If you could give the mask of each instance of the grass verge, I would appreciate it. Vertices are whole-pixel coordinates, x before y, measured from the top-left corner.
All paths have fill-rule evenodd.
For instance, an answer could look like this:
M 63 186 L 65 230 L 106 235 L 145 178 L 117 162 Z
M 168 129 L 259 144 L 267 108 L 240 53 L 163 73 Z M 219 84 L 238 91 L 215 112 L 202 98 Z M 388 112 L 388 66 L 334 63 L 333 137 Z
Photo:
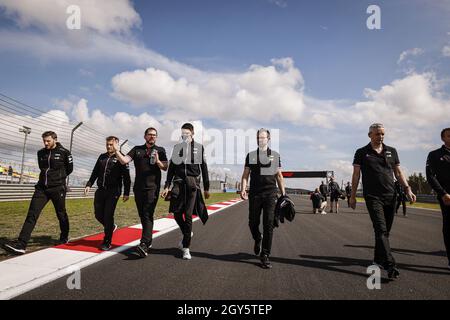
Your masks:
M 70 238 L 74 239 L 94 234 L 103 232 L 103 228 L 96 220 L 94 216 L 93 199 L 66 199 L 66 206 L 70 222 Z M 50 201 L 42 212 L 34 230 L 31 239 L 27 248 L 27 252 L 31 252 L 56 245 L 60 233 L 59 224 L 53 206 Z M 23 223 L 27 213 L 30 201 L 19 201 L 15 202 L 0 202 L 0 243 L 15 240 L 20 232 Z M 123 227 L 132 225 L 139 224 L 140 220 L 136 208 L 134 198 L 130 198 L 130 200 L 124 203 L 120 198 L 115 213 L 115 222 L 119 227 Z M 212 193 L 210 199 L 206 200 L 206 204 L 211 204 L 219 202 L 238 198 L 238 194 L 228 193 Z M 155 211 L 155 220 L 168 214 L 169 203 L 160 198 Z M 0 248 L 0 261 L 10 257 Z

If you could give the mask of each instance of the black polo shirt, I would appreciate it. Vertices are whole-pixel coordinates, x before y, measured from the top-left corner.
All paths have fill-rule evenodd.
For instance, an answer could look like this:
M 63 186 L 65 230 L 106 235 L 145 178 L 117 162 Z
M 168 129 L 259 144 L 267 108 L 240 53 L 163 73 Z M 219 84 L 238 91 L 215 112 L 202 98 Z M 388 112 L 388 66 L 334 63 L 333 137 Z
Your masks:
M 359 165 L 361 168 L 362 176 L 363 192 L 364 196 L 370 195 L 380 197 L 387 197 L 394 196 L 396 192 L 394 181 L 394 167 L 400 165 L 398 154 L 395 148 L 387 146 L 383 144 L 383 151 L 379 154 L 373 149 L 370 143 L 368 145 L 357 150 L 354 157 L 353 165 Z
M 245 167 L 250 168 L 250 196 L 277 193 L 277 185 L 276 176 L 279 168 L 281 168 L 281 161 L 279 153 L 268 148 L 265 152 L 256 150 L 247 154 L 245 163 Z
M 161 169 L 155 164 L 150 164 L 150 155 L 153 150 L 157 150 L 160 161 L 167 161 L 167 157 L 165 149 L 161 147 L 155 145 L 148 149 L 146 144 L 140 146 L 136 146 L 128 152 L 128 156 L 130 156 L 134 162 L 136 174 L 133 190 L 151 189 L 160 188 L 161 180 Z

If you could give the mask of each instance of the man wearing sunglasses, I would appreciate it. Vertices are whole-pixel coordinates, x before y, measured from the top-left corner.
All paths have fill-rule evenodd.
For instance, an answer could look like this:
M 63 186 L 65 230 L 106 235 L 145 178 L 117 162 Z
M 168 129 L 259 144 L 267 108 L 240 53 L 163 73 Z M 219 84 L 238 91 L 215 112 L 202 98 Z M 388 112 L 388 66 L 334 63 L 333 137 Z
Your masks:
M 168 166 L 168 162 L 165 149 L 156 145 L 157 136 L 157 130 L 152 127 L 146 130 L 144 136 L 146 143 L 140 146 L 136 146 L 125 156 L 121 154 L 118 142 L 114 143 L 114 149 L 117 159 L 123 164 L 127 164 L 133 160 L 136 174 L 133 189 L 137 208 L 142 226 L 142 235 L 140 244 L 136 248 L 136 252 L 142 257 L 146 257 L 152 245 L 152 238 L 154 219 L 154 211 L 156 207 L 160 191 L 161 177 L 161 170 L 167 171 Z

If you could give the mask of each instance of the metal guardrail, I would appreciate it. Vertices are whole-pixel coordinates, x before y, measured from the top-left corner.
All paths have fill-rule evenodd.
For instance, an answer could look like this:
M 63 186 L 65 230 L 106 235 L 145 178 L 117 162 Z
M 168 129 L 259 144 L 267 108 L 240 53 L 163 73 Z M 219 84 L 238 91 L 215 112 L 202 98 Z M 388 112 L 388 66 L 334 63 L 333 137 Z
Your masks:
M 417 200 L 416 201 L 420 203 L 439 203 L 437 199 L 436 195 L 429 195 L 419 194 L 417 195 L 416 196 Z M 363 197 L 363 194 L 359 192 L 357 193 L 357 197 Z
M 23 185 L 15 184 L 9 184 L 7 185 L 0 185 L 0 202 L 26 201 L 31 200 L 32 196 L 34 192 L 34 184 L 21 184 Z M 93 198 L 97 187 L 92 187 L 90 191 L 88 196 L 84 196 L 84 187 L 70 187 L 69 191 L 67 192 L 66 199 L 72 199 Z M 223 193 L 223 190 L 211 189 L 209 193 Z M 134 196 L 133 189 L 130 189 L 130 196 Z
M 15 185 L 11 184 L 12 185 L 0 185 L 0 202 L 6 202 L 17 201 L 30 200 L 34 192 L 34 185 L 30 184 Z M 66 199 L 93 198 L 97 187 L 92 187 L 88 196 L 84 196 L 84 187 L 70 187 L 69 191 L 67 192 Z M 133 195 L 132 189 L 129 195 Z

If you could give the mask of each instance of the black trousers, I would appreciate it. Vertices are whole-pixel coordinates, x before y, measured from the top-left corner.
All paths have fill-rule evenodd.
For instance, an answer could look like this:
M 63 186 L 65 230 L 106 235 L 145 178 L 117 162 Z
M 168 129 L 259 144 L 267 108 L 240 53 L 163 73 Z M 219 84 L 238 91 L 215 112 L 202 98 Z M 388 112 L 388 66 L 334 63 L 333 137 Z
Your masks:
M 149 247 L 152 243 L 152 239 L 154 220 L 154 212 L 158 201 L 159 191 L 159 186 L 155 189 L 134 190 L 135 199 L 136 205 L 141 222 L 142 226 L 142 232 L 141 243 L 145 243 Z
M 386 269 L 390 267 L 395 266 L 396 262 L 392 254 L 389 239 L 391 229 L 394 221 L 396 201 L 395 195 L 384 197 L 378 197 L 367 195 L 365 198 L 367 208 L 373 225 L 375 236 L 375 243 L 374 262 L 381 265 Z
M 48 202 L 52 201 L 59 223 L 61 232 L 60 239 L 68 239 L 69 231 L 69 219 L 66 210 L 65 203 L 66 193 L 66 189 L 65 185 L 47 188 L 36 185 L 35 189 L 29 208 L 28 213 L 19 236 L 18 241 L 25 247 L 27 246 L 38 219 L 43 209 Z
M 100 188 L 95 192 L 94 203 L 95 218 L 104 226 L 104 234 L 105 232 L 104 241 L 107 242 L 111 242 L 113 234 L 114 226 L 114 215 L 117 203 L 121 194 L 121 190 L 117 187 L 118 188 L 106 189 Z
M 404 199 L 399 198 L 398 200 L 397 198 L 396 213 L 398 213 L 398 209 L 400 208 L 400 205 L 402 205 L 403 215 L 406 216 L 406 200 Z
M 183 241 L 182 239 L 183 248 L 189 248 L 191 243 L 192 221 L 192 216 L 195 208 L 197 192 L 200 187 L 199 184 L 195 187 L 190 188 L 184 183 L 179 183 L 177 187 L 179 188 L 179 193 L 176 198 L 171 198 L 170 208 L 170 212 L 174 214 L 174 217 L 183 235 Z
M 443 199 L 439 199 L 443 217 L 443 228 L 442 230 L 448 259 L 450 265 L 450 206 L 445 206 L 442 200 Z
M 263 226 L 262 249 L 261 256 L 264 255 L 270 256 L 272 244 L 274 224 L 275 214 L 275 210 L 277 199 L 276 192 L 271 194 L 249 195 L 249 226 L 253 239 L 256 241 L 261 239 L 261 234 L 259 226 L 260 226 L 261 212 L 263 216 Z

